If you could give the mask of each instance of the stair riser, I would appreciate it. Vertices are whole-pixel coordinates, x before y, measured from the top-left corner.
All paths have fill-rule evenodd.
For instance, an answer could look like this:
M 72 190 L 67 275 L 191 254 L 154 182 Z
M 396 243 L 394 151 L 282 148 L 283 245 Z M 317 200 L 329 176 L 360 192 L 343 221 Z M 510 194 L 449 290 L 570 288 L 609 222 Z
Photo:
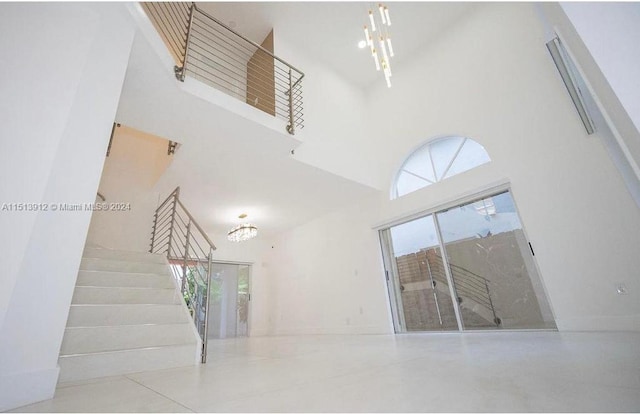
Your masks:
M 178 291 L 174 289 L 131 288 L 127 287 L 122 288 L 118 287 L 76 287 L 72 300 L 72 304 L 179 304 L 181 299 Z
M 124 273 L 96 271 L 80 271 L 77 279 L 76 286 L 90 286 L 113 287 L 138 287 L 161 288 L 174 288 L 175 285 L 171 278 L 165 275 L 137 273 Z
M 181 305 L 72 305 L 70 311 L 67 323 L 67 327 L 90 326 L 104 326 L 125 325 L 148 324 L 174 324 L 185 323 L 189 317 L 184 310 Z
M 59 360 L 60 372 L 60 381 L 65 382 L 198 364 L 201 349 L 199 339 L 179 291 L 164 257 L 143 253 L 115 251 L 104 249 L 87 248 L 80 267 Z
M 61 355 L 67 355 L 98 352 L 122 350 L 134 348 L 139 348 L 174 345 L 193 344 L 194 338 L 192 324 L 174 324 L 170 325 L 154 325 L 112 326 L 77 328 L 66 328 L 61 350 Z
M 98 258 L 121 261 L 127 261 L 166 264 L 166 257 L 163 255 L 139 252 L 122 251 L 106 249 L 85 248 L 83 255 L 83 258 Z
M 59 364 L 61 369 L 59 380 L 65 382 L 83 380 L 108 376 L 120 375 L 150 370 L 164 369 L 185 366 L 191 366 L 197 363 L 197 347 L 193 344 L 189 345 L 173 346 L 147 349 L 136 349 L 111 353 L 105 353 L 60 357 Z
M 129 273 L 133 272 L 136 273 L 154 273 L 164 275 L 169 271 L 166 265 L 157 263 L 132 262 L 93 258 L 85 258 L 81 260 L 80 270 L 96 270 Z

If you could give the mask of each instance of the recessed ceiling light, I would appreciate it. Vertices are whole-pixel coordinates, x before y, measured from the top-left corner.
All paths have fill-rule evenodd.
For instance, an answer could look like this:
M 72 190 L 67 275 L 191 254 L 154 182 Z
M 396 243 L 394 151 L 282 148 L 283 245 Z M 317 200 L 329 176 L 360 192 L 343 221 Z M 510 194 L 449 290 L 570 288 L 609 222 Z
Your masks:
M 366 41 L 362 40 L 358 42 L 358 47 L 361 49 L 365 48 L 367 44 Z

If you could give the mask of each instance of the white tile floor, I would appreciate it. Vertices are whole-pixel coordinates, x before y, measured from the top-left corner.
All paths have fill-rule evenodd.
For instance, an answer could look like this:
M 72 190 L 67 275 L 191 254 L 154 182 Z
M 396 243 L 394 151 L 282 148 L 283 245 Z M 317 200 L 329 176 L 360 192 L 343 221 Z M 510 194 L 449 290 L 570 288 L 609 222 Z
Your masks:
M 67 384 L 59 387 L 54 399 L 20 408 L 19 412 L 340 412 L 521 412 L 525 411 L 580 412 L 640 412 L 640 333 L 497 332 L 492 333 L 337 336 L 271 337 L 210 341 L 208 364 L 196 367 L 180 368 Z

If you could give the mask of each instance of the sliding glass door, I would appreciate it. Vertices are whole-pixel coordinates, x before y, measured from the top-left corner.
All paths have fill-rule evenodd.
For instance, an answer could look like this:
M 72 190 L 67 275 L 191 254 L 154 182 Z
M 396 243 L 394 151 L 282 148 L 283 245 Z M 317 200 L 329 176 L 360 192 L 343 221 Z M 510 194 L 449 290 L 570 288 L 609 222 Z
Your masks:
M 510 192 L 506 191 L 473 202 L 467 203 L 395 226 L 382 231 L 383 248 L 397 332 L 469 329 L 532 329 L 555 328 L 554 320 L 527 241 Z
M 391 228 L 392 249 L 395 268 L 394 272 L 397 278 L 396 288 L 399 294 L 395 295 L 401 306 L 405 329 L 409 331 L 440 330 L 458 330 L 458 325 L 454 308 L 451 298 L 451 290 L 441 258 L 441 252 L 432 214 L 425 217 Z

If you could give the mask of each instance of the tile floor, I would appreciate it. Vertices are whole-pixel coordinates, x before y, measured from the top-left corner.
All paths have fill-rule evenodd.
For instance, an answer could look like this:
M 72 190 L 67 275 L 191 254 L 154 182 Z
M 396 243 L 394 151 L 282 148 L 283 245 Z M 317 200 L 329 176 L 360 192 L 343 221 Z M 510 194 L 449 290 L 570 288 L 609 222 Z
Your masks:
M 448 412 L 567 412 L 640 412 L 640 333 L 499 332 L 495 333 L 474 333 L 338 336 L 262 337 L 210 341 L 208 364 L 199 366 L 164 370 L 60 385 L 54 399 L 19 408 L 16 412 Z

